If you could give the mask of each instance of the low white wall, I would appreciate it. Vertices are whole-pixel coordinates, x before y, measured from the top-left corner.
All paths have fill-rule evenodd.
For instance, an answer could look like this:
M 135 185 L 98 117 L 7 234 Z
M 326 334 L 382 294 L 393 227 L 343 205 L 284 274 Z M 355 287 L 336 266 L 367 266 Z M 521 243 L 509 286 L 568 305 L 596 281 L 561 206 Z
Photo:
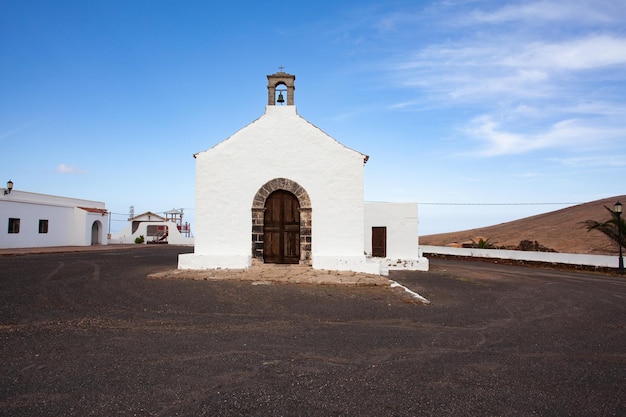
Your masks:
M 194 238 L 183 236 L 178 229 L 175 222 L 149 221 L 145 221 L 140 223 L 137 229 L 133 234 L 132 229 L 132 222 L 128 224 L 125 228 L 111 235 L 109 242 L 111 244 L 130 244 L 135 243 L 135 239 L 142 235 L 145 237 L 145 243 L 152 241 L 152 237 L 149 237 L 147 231 L 148 226 L 152 225 L 159 226 L 167 226 L 168 230 L 167 243 L 175 245 L 194 245 Z
M 618 268 L 618 256 L 558 253 L 550 252 L 523 251 L 492 249 L 461 248 L 421 245 L 420 248 L 425 255 L 432 254 L 475 257 L 501 259 L 554 263 L 599 267 Z

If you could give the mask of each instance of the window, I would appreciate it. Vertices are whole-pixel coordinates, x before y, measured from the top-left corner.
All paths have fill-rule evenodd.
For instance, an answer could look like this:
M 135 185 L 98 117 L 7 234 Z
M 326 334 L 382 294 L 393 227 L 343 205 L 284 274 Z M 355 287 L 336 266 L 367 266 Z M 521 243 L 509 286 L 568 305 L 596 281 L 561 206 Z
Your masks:
M 18 218 L 9 218 L 8 229 L 8 233 L 19 233 L 20 225 L 20 219 Z
M 39 222 L 39 232 L 40 234 L 44 233 L 48 233 L 48 220 L 40 219 Z
M 159 237 L 163 235 L 167 230 L 167 226 L 157 225 L 147 225 L 147 235 L 148 237 L 159 236 Z

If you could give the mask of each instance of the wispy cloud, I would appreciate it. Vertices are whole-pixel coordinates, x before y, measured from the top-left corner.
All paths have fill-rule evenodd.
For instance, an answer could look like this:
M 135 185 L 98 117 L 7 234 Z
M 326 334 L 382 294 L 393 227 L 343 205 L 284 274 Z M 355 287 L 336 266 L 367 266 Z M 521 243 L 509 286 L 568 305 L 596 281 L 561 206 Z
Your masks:
M 66 174 L 73 174 L 77 175 L 81 174 L 85 174 L 86 172 L 85 170 L 81 169 L 74 165 L 68 165 L 64 163 L 62 163 L 57 166 L 55 173 Z
M 0 140 L 2 140 L 10 137 L 22 131 L 28 127 L 29 126 L 23 126 L 4 132 L 0 132 Z
M 626 12 L 626 2 L 616 6 L 606 1 L 606 9 L 597 8 L 597 1 L 564 2 L 560 1 L 535 1 L 496 7 L 479 9 L 466 5 L 464 19 L 458 11 L 450 18 L 458 23 L 462 20 L 464 29 L 460 33 L 448 25 L 442 13 L 440 27 L 446 26 L 448 31 L 445 42 L 421 42 L 414 50 L 399 54 L 390 67 L 393 80 L 405 90 L 414 91 L 414 97 L 404 95 L 402 101 L 388 106 L 396 110 L 419 109 L 427 104 L 449 109 L 462 108 L 469 117 L 460 131 L 480 147 L 468 153 L 485 157 L 532 152 L 541 149 L 566 149 L 571 152 L 622 147 L 618 139 L 626 134 L 626 122 L 621 115 L 624 109 L 621 85 L 626 82 L 626 36 L 618 27 L 616 13 Z M 550 24 L 555 21 L 566 22 L 566 29 L 555 31 Z M 520 22 L 521 29 L 511 27 L 510 22 Z M 468 32 L 468 27 L 473 25 L 477 30 Z M 398 17 L 393 25 L 402 24 Z M 392 24 L 386 20 L 386 28 Z
M 569 167 L 594 167 L 598 166 L 603 167 L 622 167 L 626 166 L 626 154 L 620 154 L 618 155 L 610 155 L 590 156 L 563 158 L 548 158 L 550 160 Z
M 510 41 L 506 44 L 479 45 L 472 43 L 457 46 L 443 45 L 432 45 L 415 52 L 407 59 L 402 59 L 393 70 L 397 74 L 396 79 L 405 86 L 418 88 L 439 99 L 466 101 L 474 101 L 503 98 L 513 99 L 528 98 L 543 98 L 553 96 L 558 88 L 560 94 L 568 93 L 564 88 L 566 83 L 575 83 L 569 87 L 579 91 L 586 75 L 579 72 L 585 70 L 600 70 L 610 67 L 626 67 L 626 38 L 607 35 L 593 36 L 559 42 L 537 42 L 527 43 Z M 598 82 L 598 76 L 594 75 L 593 80 Z
M 554 148 L 562 148 L 582 150 L 586 151 L 608 149 L 614 143 L 622 140 L 626 133 L 626 127 L 616 127 L 597 125 L 589 121 L 572 119 L 560 121 L 537 133 L 531 133 L 515 132 L 508 130 L 489 116 L 476 117 L 464 130 L 464 134 L 483 144 L 482 148 L 469 153 L 477 156 L 488 157 L 511 154 L 520 154 L 536 150 Z
M 620 21 L 622 14 L 615 14 L 625 10 L 625 5 L 621 2 L 601 0 L 582 0 L 565 2 L 557 0 L 548 1 L 542 0 L 509 5 L 491 10 L 484 10 L 476 9 L 470 13 L 465 20 L 468 24 L 486 23 L 491 24 L 504 24 L 514 22 L 521 22 L 542 23 L 576 21 L 580 24 L 608 23 Z
M 518 68 L 531 68 L 535 71 L 539 69 L 553 73 L 557 71 L 568 70 L 579 70 L 600 69 L 606 67 L 626 64 L 626 38 L 609 35 L 591 35 L 586 37 L 560 42 L 537 42 L 527 45 L 518 53 L 513 53 L 504 58 L 502 62 L 503 66 Z

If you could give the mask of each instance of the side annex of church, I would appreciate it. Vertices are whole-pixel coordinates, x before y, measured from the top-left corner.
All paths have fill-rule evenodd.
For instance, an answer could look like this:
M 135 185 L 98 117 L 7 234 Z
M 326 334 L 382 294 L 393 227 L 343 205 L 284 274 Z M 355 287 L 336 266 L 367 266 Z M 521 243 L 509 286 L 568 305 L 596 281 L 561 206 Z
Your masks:
M 248 269 L 254 262 L 273 263 L 293 263 L 309 265 L 315 269 L 349 271 L 386 275 L 393 269 L 428 270 L 428 260 L 420 255 L 418 244 L 417 203 L 372 203 L 364 201 L 364 167 L 369 157 L 346 147 L 297 114 L 294 102 L 295 76 L 281 71 L 268 76 L 268 103 L 262 116 L 212 148 L 194 155 L 196 162 L 196 224 L 194 253 L 179 255 L 178 268 L 183 269 Z

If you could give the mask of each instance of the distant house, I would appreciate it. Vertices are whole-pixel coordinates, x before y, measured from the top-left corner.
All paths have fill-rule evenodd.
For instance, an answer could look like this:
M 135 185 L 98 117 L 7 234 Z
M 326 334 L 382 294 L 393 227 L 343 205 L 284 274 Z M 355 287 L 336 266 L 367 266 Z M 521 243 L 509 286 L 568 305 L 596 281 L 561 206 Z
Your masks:
M 0 248 L 48 247 L 55 246 L 83 246 L 107 244 L 107 227 L 109 215 L 103 202 L 71 198 L 4 189 L 0 188 L 0 242 Z
M 127 226 L 120 231 L 112 234 L 109 240 L 109 244 L 118 244 L 135 243 L 135 240 L 141 236 L 144 236 L 144 243 L 167 243 L 179 245 L 193 245 L 194 239 L 190 235 L 189 223 L 182 223 L 182 211 L 175 210 L 171 210 L 165 213 L 166 218 L 149 211 L 129 219 Z
M 264 115 L 212 148 L 196 154 L 196 238 L 194 254 L 180 254 L 178 267 L 184 269 L 249 268 L 254 260 L 264 263 L 291 263 L 309 265 L 316 269 L 343 270 L 386 275 L 392 269 L 428 270 L 428 260 L 420 255 L 418 244 L 418 216 L 416 203 L 365 203 L 364 198 L 364 166 L 369 156 L 345 146 L 297 114 L 294 102 L 295 76 L 282 71 L 268 76 L 268 103 Z

